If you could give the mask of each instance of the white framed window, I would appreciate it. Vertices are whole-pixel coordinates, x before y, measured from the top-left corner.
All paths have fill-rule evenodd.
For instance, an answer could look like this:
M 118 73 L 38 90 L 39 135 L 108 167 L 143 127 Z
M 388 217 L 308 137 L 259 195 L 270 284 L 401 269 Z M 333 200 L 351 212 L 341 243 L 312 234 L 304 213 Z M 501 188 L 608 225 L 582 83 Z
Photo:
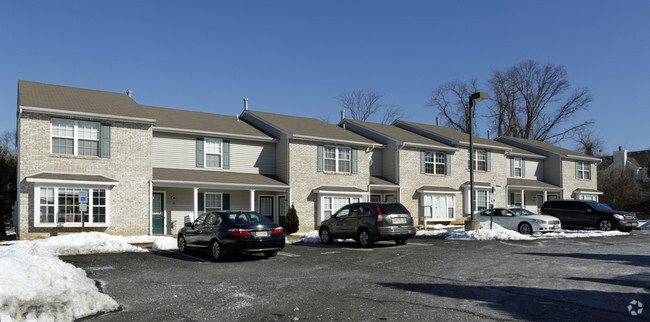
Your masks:
M 347 147 L 329 146 L 324 146 L 324 153 L 323 157 L 324 171 L 328 172 L 347 173 L 351 173 L 351 148 Z
M 523 159 L 521 158 L 513 158 L 513 176 L 516 177 L 522 177 L 523 175 Z
M 204 206 L 205 212 L 217 211 L 222 210 L 222 194 L 220 193 L 206 193 L 208 192 L 204 193 Z
M 576 161 L 576 177 L 579 179 L 591 180 L 590 171 L 590 162 Z
M 487 162 L 488 154 L 486 150 L 474 149 L 474 155 L 473 159 L 474 163 L 474 170 L 477 171 L 487 171 L 488 169 Z
M 598 202 L 598 195 L 590 194 L 583 194 L 579 195 L 579 197 L 580 200 L 589 201 L 594 201 Z
M 446 157 L 445 153 L 441 152 L 434 152 L 427 151 L 425 154 L 425 173 L 430 174 L 446 174 Z
M 205 142 L 204 153 L 204 163 L 206 168 L 222 168 L 222 140 L 218 139 L 214 139 L 206 138 L 204 142 Z
M 99 156 L 99 142 L 100 124 L 96 122 L 81 121 L 53 118 L 51 120 L 51 153 L 56 154 L 80 155 L 87 156 Z
M 344 206 L 351 203 L 356 203 L 361 201 L 361 197 L 333 196 L 324 196 L 321 203 L 322 205 L 322 220 L 328 219 L 337 211 Z
M 81 191 L 88 193 L 88 210 L 83 214 L 85 225 L 104 227 L 109 225 L 110 211 L 109 203 L 110 197 L 110 190 L 104 188 L 90 187 L 67 187 L 45 186 L 35 186 L 35 227 L 60 226 L 70 226 L 77 227 L 81 226 L 82 216 L 79 199 L 79 195 Z
M 515 207 L 522 207 L 522 204 L 521 193 L 510 193 L 510 206 Z
M 488 209 L 488 199 L 489 192 L 486 190 L 475 190 L 474 196 L 475 202 L 475 207 L 474 211 L 480 211 Z
M 447 194 L 425 194 L 423 202 L 424 204 L 424 212 L 425 218 L 440 219 L 455 219 L 455 196 Z
M 370 195 L 370 202 L 375 203 L 380 203 L 382 198 L 382 196 L 380 195 Z

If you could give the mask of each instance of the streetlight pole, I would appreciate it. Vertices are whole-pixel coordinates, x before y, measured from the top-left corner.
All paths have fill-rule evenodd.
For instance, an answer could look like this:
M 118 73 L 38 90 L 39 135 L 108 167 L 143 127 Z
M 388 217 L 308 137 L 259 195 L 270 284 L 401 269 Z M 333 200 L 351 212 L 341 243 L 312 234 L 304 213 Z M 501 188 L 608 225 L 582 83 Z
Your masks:
M 475 101 L 479 101 L 484 100 L 488 98 L 488 93 L 482 92 L 477 92 L 469 95 L 469 142 L 470 164 L 470 218 L 469 222 L 465 224 L 465 230 L 475 230 L 480 229 L 480 222 L 474 219 L 475 200 L 474 181 L 474 160 L 473 137 L 473 118 Z

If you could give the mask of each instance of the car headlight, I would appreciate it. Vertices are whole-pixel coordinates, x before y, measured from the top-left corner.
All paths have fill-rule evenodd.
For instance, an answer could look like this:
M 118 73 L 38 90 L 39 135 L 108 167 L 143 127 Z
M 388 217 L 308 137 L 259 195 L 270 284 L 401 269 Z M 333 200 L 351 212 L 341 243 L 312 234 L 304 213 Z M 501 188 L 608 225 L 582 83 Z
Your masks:
M 533 222 L 539 224 L 546 224 L 547 222 L 545 220 L 533 219 Z
M 625 217 L 623 215 L 617 214 L 612 215 L 615 216 L 613 217 L 619 220 L 625 220 Z

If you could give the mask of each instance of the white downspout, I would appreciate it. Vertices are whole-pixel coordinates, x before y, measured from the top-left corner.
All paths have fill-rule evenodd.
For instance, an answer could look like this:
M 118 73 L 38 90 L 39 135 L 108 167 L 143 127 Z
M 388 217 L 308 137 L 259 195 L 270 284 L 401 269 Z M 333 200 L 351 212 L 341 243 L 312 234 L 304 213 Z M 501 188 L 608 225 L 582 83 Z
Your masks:
M 153 212 L 153 185 L 152 180 L 149 180 L 149 224 L 148 222 L 149 230 L 149 235 L 151 235 L 153 234 L 152 227 L 152 222 L 153 216 L 152 218 Z

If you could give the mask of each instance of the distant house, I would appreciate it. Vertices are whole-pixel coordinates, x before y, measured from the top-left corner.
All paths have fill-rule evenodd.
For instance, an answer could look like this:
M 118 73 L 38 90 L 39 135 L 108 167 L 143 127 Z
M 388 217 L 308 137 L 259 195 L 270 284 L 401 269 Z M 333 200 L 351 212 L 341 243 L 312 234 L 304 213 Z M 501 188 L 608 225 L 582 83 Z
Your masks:
M 598 167 L 599 174 L 607 175 L 612 173 L 612 171 L 618 171 L 629 170 L 633 172 L 637 180 L 644 182 L 650 182 L 649 170 L 650 164 L 650 150 L 637 151 L 629 152 L 620 148 L 618 151 L 614 151 L 612 156 L 606 156 L 602 157 L 603 162 Z

